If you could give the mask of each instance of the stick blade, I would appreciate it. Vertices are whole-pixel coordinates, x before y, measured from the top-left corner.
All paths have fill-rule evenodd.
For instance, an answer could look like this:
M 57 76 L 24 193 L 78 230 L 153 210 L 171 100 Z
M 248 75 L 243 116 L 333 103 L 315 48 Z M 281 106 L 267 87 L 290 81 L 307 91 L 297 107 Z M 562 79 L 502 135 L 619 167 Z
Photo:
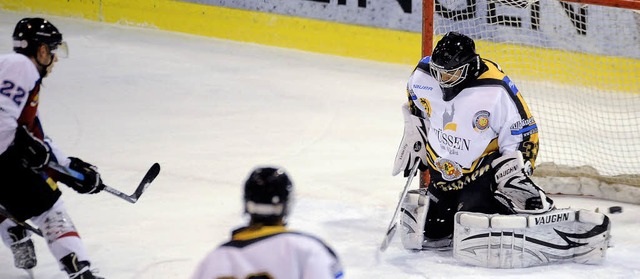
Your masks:
M 382 252 L 386 251 L 386 250 L 390 244 L 394 236 L 397 229 L 397 222 L 393 224 L 393 225 L 387 232 L 380 247 L 380 251 Z
M 135 203 L 140 197 L 146 189 L 155 179 L 158 176 L 161 169 L 159 163 L 154 163 L 144 176 L 139 185 L 135 191 L 130 197 L 132 203 Z
M 145 175 L 143 179 L 143 182 L 150 183 L 158 176 L 161 169 L 159 163 L 155 162 L 157 163 L 154 163 Z

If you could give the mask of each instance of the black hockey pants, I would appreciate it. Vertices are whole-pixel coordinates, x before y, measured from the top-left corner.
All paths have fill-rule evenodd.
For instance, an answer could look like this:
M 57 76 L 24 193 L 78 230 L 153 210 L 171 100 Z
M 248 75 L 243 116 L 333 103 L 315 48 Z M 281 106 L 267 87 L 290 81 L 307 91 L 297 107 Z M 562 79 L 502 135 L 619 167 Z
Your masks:
M 4 152 L 0 157 L 0 204 L 18 220 L 23 221 L 39 215 L 51 208 L 61 195 L 60 190 L 55 186 L 50 186 L 46 180 L 46 174 L 37 172 L 22 166 L 17 159 L 10 155 L 12 152 Z

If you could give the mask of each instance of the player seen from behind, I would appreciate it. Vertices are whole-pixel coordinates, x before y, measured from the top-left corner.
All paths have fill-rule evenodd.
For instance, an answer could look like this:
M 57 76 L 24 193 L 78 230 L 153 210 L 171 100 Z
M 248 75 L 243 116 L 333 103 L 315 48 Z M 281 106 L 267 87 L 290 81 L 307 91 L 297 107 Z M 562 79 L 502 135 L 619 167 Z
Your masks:
M 41 18 L 24 18 L 17 23 L 13 35 L 13 46 L 15 53 L 0 55 L 0 165 L 2 184 L 0 188 L 0 205 L 5 209 L 18 221 L 23 222 L 29 219 L 41 229 L 50 251 L 58 262 L 60 269 L 66 271 L 70 278 L 83 279 L 99 278 L 92 274 L 88 255 L 81 239 L 61 199 L 61 192 L 56 181 L 62 182 L 80 193 L 97 193 L 104 187 L 95 167 L 77 158 L 68 157 L 61 152 L 45 134 L 38 113 L 39 96 L 42 81 L 52 70 L 59 57 L 68 56 L 67 46 L 57 28 L 50 22 Z M 15 266 L 22 269 L 31 270 L 37 262 L 31 233 L 4 216 L 0 216 L 0 235 L 3 241 L 13 252 Z M 84 175 L 85 179 L 81 181 L 73 179 L 55 172 L 47 167 L 50 161 L 72 169 Z
M 336 254 L 321 240 L 308 234 L 289 230 L 286 226 L 286 217 L 290 214 L 293 197 L 293 184 L 284 170 L 280 168 L 268 167 L 260 167 L 253 170 L 246 180 L 244 187 L 244 212 L 250 215 L 250 220 L 248 226 L 237 229 L 232 232 L 231 240 L 223 244 L 208 254 L 201 262 L 191 279 L 230 278 L 242 278 L 317 279 L 343 278 L 343 272 L 341 264 Z

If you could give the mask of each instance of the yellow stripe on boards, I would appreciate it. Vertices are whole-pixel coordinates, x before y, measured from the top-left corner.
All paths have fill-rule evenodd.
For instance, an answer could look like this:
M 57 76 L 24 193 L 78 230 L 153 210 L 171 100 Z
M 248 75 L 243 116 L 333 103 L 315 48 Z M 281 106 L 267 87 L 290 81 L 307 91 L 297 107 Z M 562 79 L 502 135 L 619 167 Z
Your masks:
M 89 1 L 73 0 L 0 0 L 0 8 L 15 11 L 39 13 L 81 18 L 97 21 L 155 28 L 166 30 L 252 43 L 386 62 L 415 65 L 421 57 L 421 35 L 417 33 L 346 24 L 275 14 L 176 1 L 162 0 L 93 0 Z M 636 59 L 584 54 L 571 52 L 536 48 L 512 44 L 500 44 L 482 41 L 477 41 L 477 48 L 482 57 L 492 60 L 504 67 L 508 75 L 515 79 L 544 80 L 564 84 L 640 94 L 640 60 Z
M 53 15 L 77 18 L 82 18 L 90 20 L 99 21 L 100 9 L 101 0 L 90 1 L 68 0 L 0 0 L 0 9 L 7 10 L 40 14 L 49 14 Z
M 483 41 L 476 41 L 477 51 L 482 57 L 493 61 L 502 66 L 504 71 L 518 84 L 518 79 L 526 79 L 534 81 L 546 81 L 582 87 L 591 87 L 602 90 L 626 92 L 640 95 L 640 60 L 638 59 L 588 54 L 557 50 L 545 49 L 509 44 L 501 44 Z
M 395 63 L 414 64 L 420 59 L 420 34 L 415 33 L 344 24 L 290 16 L 174 1 L 133 1 L 103 1 L 104 18 L 105 22 L 133 23 L 154 26 L 160 29 L 245 42 L 252 42 L 267 45 L 366 59 Z

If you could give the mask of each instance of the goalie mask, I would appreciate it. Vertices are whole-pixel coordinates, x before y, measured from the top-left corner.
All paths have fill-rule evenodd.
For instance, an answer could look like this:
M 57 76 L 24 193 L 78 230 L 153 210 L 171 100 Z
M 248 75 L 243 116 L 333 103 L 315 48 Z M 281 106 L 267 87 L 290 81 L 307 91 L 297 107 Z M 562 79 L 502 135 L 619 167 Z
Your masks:
M 66 42 L 63 42 L 62 35 L 55 26 L 48 21 L 42 18 L 24 18 L 17 23 L 12 36 L 13 38 L 13 48 L 15 52 L 23 54 L 27 56 L 34 56 L 38 48 L 41 44 L 47 45 L 51 53 L 59 57 L 63 58 L 68 56 L 68 50 Z
M 448 102 L 455 97 L 463 88 L 465 82 L 478 77 L 480 73 L 481 63 L 479 56 L 475 50 L 475 44 L 473 40 L 465 35 L 454 32 L 449 32 L 439 41 L 434 49 L 429 63 L 430 73 L 438 82 L 443 92 L 443 99 Z
M 256 169 L 251 172 L 245 183 L 244 196 L 245 212 L 249 214 L 254 218 L 269 219 L 286 217 L 289 212 L 290 204 L 293 198 L 293 184 L 283 169 L 270 167 L 261 167 Z

